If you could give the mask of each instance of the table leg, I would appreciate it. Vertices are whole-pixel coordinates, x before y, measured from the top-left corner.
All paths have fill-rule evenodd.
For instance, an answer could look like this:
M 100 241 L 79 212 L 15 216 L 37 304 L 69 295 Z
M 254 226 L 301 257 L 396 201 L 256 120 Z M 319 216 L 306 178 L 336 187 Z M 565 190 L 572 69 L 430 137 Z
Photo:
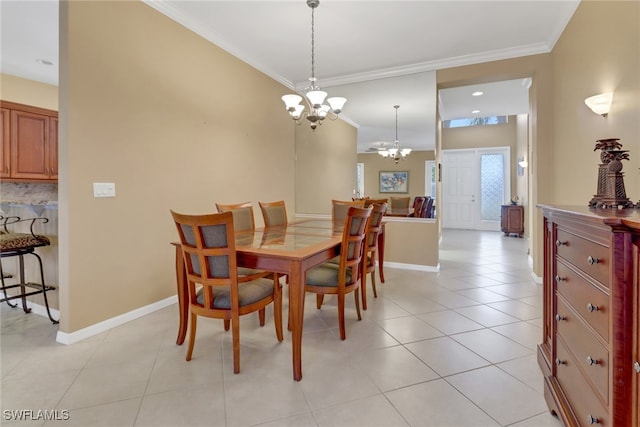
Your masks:
M 183 345 L 186 335 L 188 322 L 188 304 L 187 300 L 188 296 L 187 281 L 181 246 L 178 244 L 174 244 L 176 248 L 176 255 L 175 260 L 177 292 L 179 312 L 179 328 L 176 343 L 178 345 Z
M 302 380 L 302 335 L 304 312 L 304 300 L 305 296 L 304 283 L 304 276 L 300 263 L 292 263 L 289 275 L 289 305 L 291 325 L 292 347 L 293 377 L 296 382 Z
M 384 259 L 385 235 L 385 224 L 382 224 L 381 232 L 378 235 L 378 269 L 381 282 L 383 283 L 385 282 L 384 275 L 383 267 Z

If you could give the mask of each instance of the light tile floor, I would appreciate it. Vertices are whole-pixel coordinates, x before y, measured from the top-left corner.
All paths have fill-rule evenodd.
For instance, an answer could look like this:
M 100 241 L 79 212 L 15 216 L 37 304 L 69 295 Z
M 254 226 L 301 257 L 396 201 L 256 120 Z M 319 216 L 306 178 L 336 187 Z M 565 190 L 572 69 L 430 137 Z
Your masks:
M 386 284 L 378 283 L 378 299 L 373 298 L 369 289 L 368 309 L 358 323 L 352 297 L 347 300 L 347 340 L 339 341 L 335 301 L 328 297 L 321 311 L 315 309 L 314 295 L 307 295 L 303 344 L 303 381 L 292 381 L 290 339 L 277 343 L 270 313 L 265 328 L 258 328 L 256 315 L 241 318 L 241 374 L 233 375 L 230 334 L 224 332 L 221 321 L 200 320 L 193 360 L 184 361 L 186 346 L 176 346 L 177 306 L 172 306 L 68 347 L 54 342 L 57 329 L 46 318 L 1 306 L 2 425 L 19 426 L 296 426 L 560 426 L 559 421 L 545 408 L 542 379 L 536 360 L 536 345 L 541 337 L 541 287 L 532 281 L 524 239 L 506 237 L 501 233 L 445 230 L 440 255 L 441 268 L 438 274 L 386 268 Z M 6 410 L 68 410 L 68 421 L 13 421 Z

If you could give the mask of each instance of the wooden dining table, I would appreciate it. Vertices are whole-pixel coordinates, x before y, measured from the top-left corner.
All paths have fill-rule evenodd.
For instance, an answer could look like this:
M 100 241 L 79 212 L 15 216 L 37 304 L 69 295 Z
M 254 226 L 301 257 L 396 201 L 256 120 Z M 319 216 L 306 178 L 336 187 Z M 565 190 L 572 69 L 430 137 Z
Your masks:
M 275 272 L 288 275 L 290 321 L 292 345 L 293 378 L 297 381 L 302 380 L 302 334 L 303 326 L 306 271 L 325 262 L 339 254 L 342 238 L 342 224 L 335 225 L 332 220 L 318 219 L 305 219 L 283 226 L 262 228 L 246 232 L 239 232 L 235 234 L 237 261 L 239 266 Z M 183 345 L 186 335 L 189 316 L 188 291 L 185 267 L 180 243 L 174 243 L 178 301 L 180 317 L 177 344 Z M 379 250 L 379 269 L 381 281 L 384 282 L 382 268 L 384 252 Z M 384 235 L 382 231 L 379 242 L 384 246 Z

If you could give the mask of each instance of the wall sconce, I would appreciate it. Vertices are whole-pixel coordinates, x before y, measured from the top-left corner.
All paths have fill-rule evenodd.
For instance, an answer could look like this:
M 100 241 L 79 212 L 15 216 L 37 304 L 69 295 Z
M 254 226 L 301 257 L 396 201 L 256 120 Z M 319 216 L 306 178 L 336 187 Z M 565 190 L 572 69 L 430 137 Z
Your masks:
M 518 176 L 523 176 L 524 174 L 524 167 L 525 169 L 528 165 L 527 161 L 523 158 L 525 157 L 519 157 L 518 160 L 518 165 L 517 172 Z
M 607 118 L 611 105 L 612 101 L 613 93 L 609 92 L 611 93 L 606 93 L 592 96 L 585 99 L 585 103 L 593 112 Z

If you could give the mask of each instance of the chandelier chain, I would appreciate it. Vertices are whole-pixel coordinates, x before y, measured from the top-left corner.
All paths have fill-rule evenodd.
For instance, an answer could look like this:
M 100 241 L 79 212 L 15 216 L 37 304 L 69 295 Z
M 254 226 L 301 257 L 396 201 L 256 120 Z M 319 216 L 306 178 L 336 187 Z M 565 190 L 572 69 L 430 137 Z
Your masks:
M 311 24 L 311 82 L 312 86 L 315 86 L 315 50 L 314 35 L 315 37 L 314 30 L 314 16 L 315 8 L 312 7 Z

